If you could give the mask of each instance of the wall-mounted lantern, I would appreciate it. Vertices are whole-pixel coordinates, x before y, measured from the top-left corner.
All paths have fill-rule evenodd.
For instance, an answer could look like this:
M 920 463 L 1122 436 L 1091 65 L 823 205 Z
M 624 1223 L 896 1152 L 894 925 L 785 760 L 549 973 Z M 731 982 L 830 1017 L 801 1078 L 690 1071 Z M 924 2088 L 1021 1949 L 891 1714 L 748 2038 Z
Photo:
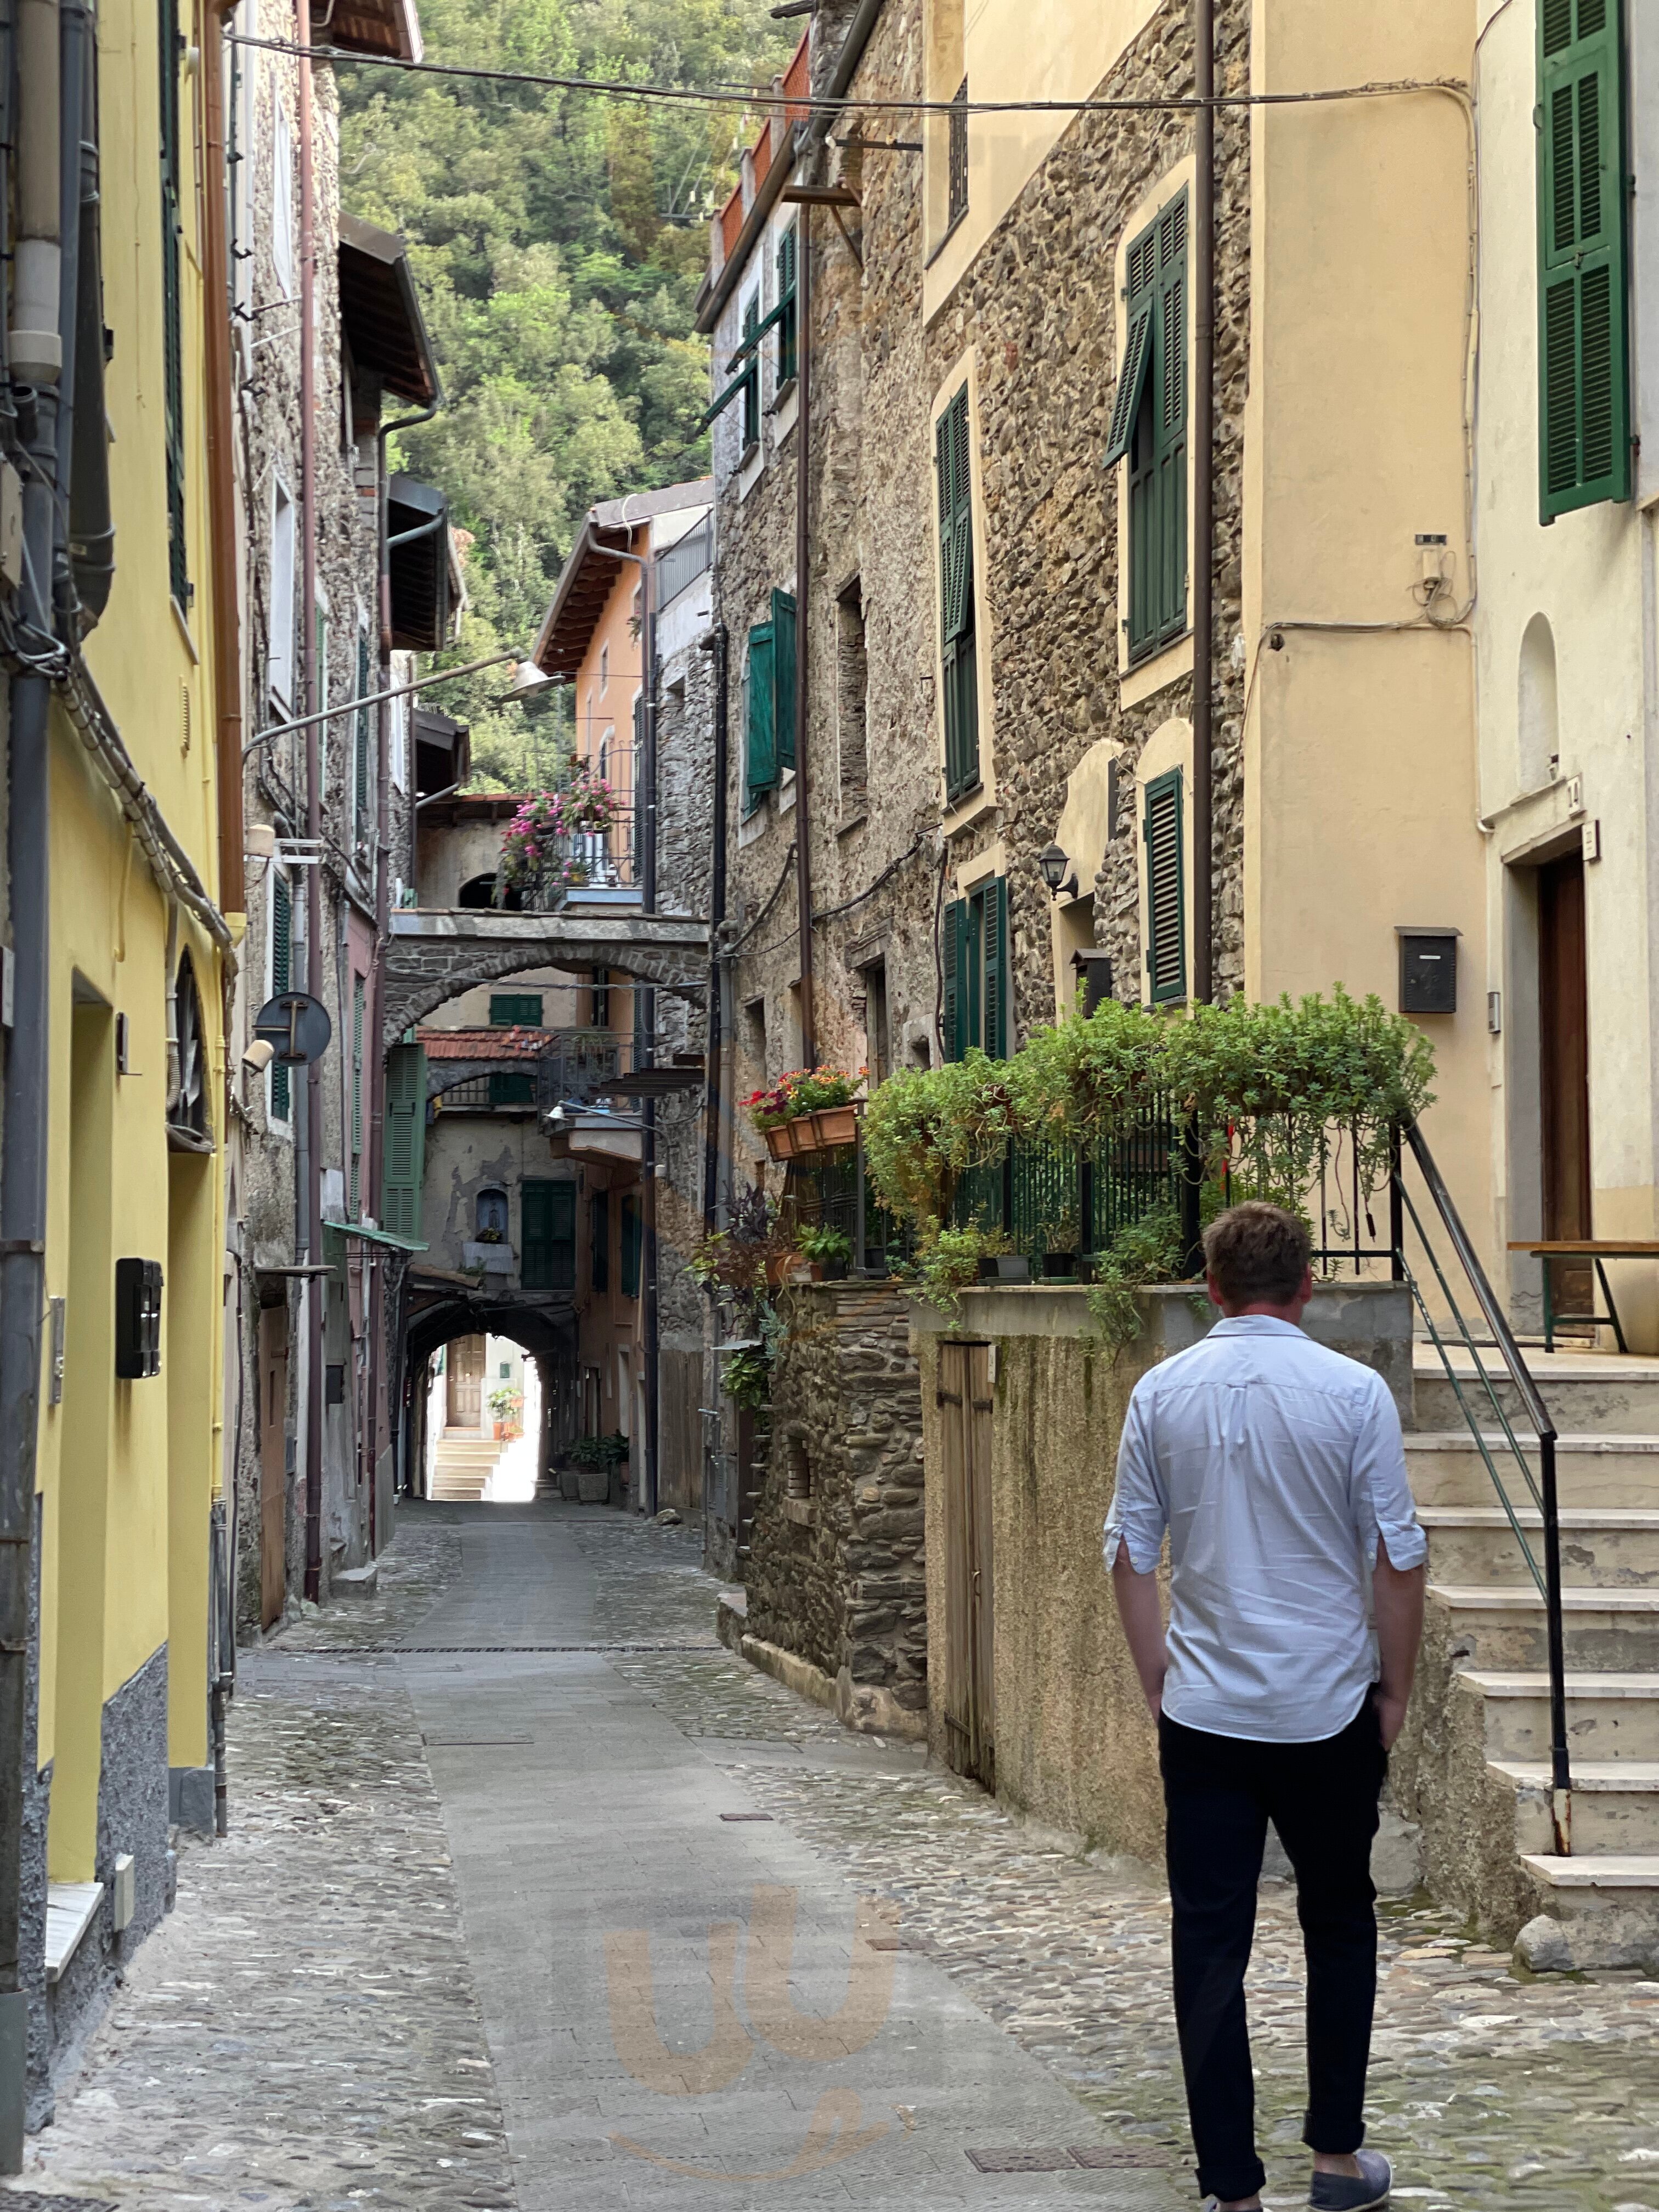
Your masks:
M 1037 855 L 1037 865 L 1052 897 L 1064 894 L 1075 896 L 1078 893 L 1079 886 L 1074 866 L 1064 848 L 1055 842 L 1051 842 Z

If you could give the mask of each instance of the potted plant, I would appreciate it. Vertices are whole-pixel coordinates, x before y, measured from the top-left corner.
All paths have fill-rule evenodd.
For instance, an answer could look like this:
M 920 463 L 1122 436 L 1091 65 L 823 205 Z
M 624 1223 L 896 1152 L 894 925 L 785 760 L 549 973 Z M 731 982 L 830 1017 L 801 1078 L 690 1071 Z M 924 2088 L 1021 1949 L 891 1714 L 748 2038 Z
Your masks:
M 787 1159 L 793 1155 L 794 1148 L 791 1124 L 794 1111 L 791 1078 L 785 1076 L 777 1085 L 757 1090 L 743 1103 L 755 1130 L 764 1137 L 770 1157 L 775 1159 Z
M 827 1066 L 798 1072 L 791 1079 L 793 1094 L 793 1136 L 796 1155 L 854 1144 L 857 1138 L 858 1109 L 856 1099 L 863 1073 L 850 1073 Z
M 505 1382 L 490 1391 L 489 1398 L 495 1438 L 499 1441 L 514 1441 L 522 1435 L 523 1392 Z
M 852 1256 L 852 1243 L 845 1233 L 828 1224 L 814 1224 L 799 1232 L 796 1242 L 800 1255 L 811 1264 L 814 1279 L 823 1280 L 845 1279 Z
M 629 1458 L 629 1438 L 619 1431 L 605 1435 L 579 1437 L 571 1446 L 569 1455 L 578 1471 L 578 1499 L 582 1503 L 605 1503 L 609 1497 L 612 1470 Z

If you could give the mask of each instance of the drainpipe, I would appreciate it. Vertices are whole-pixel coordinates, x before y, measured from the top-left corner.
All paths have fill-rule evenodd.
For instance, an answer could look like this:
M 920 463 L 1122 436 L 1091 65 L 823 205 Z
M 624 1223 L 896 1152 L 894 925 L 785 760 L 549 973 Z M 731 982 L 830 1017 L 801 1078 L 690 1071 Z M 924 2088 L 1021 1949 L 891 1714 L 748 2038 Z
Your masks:
M 1213 408 L 1216 190 L 1214 147 L 1214 0 L 1194 0 L 1196 185 L 1194 211 L 1194 501 L 1193 736 L 1194 739 L 1194 998 L 1204 1003 L 1213 999 L 1213 896 L 1212 887 L 1214 455 Z
M 31 1733 L 30 1687 L 35 1472 L 45 1279 L 49 1052 L 49 681 L 34 672 L 14 675 L 10 695 L 8 836 L 14 1000 L 5 1060 L 3 1155 L 0 1159 L 0 2172 L 22 2171 L 28 2002 L 21 1984 L 20 1936 L 24 1763 Z M 49 634 L 55 523 L 57 383 L 61 368 L 61 138 L 59 17 L 55 0 L 16 0 L 17 102 L 9 137 L 15 140 L 16 185 L 9 366 L 19 404 L 20 428 L 36 466 L 25 472 L 23 498 L 27 605 L 33 626 Z
M 657 1102 L 653 1097 L 644 1100 L 643 1324 L 646 1395 L 646 1449 L 641 1489 L 645 1513 L 653 1516 L 659 1507 L 659 1259 L 657 1191 L 658 1175 Z M 657 782 L 658 679 L 654 580 L 649 523 L 645 531 L 647 552 L 641 564 L 645 702 L 641 790 L 635 797 L 643 799 L 641 890 L 643 911 L 654 915 L 657 905 Z M 644 991 L 644 1064 L 653 1065 L 656 1012 L 655 988 Z
M 713 809 L 711 848 L 710 955 L 707 1030 L 705 1109 L 704 1222 L 706 1233 L 716 1228 L 722 1091 L 721 1061 L 722 1041 L 721 966 L 718 935 L 726 914 L 727 854 L 726 838 L 726 797 L 728 732 L 726 688 L 728 677 L 729 638 L 726 624 L 720 623 L 705 646 L 714 656 L 713 769 Z
M 816 1064 L 807 725 L 809 641 L 810 477 L 812 275 L 810 204 L 799 205 L 796 321 L 797 375 L 795 581 L 796 585 L 795 752 L 795 827 L 802 1065 L 809 1068 Z
M 227 913 L 244 910 L 242 724 L 233 385 L 230 345 L 230 280 L 227 228 L 228 164 L 225 131 L 223 21 L 235 0 L 216 0 L 204 19 L 201 52 L 205 169 L 201 222 L 206 313 L 204 318 L 205 431 L 212 599 L 212 647 L 216 740 L 219 904 Z
M 297 62 L 299 128 L 301 240 L 301 625 L 304 707 L 307 713 L 319 707 L 316 623 L 317 534 L 318 526 L 315 441 L 315 197 L 312 65 L 304 53 Z M 307 1277 L 306 1360 L 308 1380 L 306 1429 L 304 1595 L 314 1603 L 321 1599 L 324 1399 L 324 1289 L 321 1277 Z M 321 1261 L 323 1103 L 320 1071 L 314 1064 L 305 1070 L 306 1169 L 297 1205 L 305 1224 L 307 1259 L 314 1265 Z M 306 868 L 307 988 L 320 1000 L 324 992 L 320 866 Z M 317 848 L 322 837 L 319 726 L 313 720 L 306 728 L 307 836 Z

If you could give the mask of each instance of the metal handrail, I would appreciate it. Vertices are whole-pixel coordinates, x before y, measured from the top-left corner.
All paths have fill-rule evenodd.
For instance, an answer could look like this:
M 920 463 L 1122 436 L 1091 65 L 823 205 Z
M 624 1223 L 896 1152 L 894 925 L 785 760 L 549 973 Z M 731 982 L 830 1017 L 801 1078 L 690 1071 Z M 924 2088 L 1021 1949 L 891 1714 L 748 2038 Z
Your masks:
M 1571 1855 L 1571 1765 L 1567 1744 L 1565 1650 L 1556 1457 L 1557 1430 L 1419 1128 L 1413 1121 L 1403 1132 L 1453 1250 L 1457 1257 L 1537 1440 L 1540 1478 L 1534 1486 L 1522 1451 L 1407 1189 L 1396 1164 L 1394 1182 L 1437 1277 L 1462 1340 L 1538 1505 L 1543 1525 L 1544 1569 L 1540 1589 L 1545 1601 L 1551 1721 L 1552 1813 L 1557 1850 L 1561 1856 Z M 1449 1355 L 1413 1279 L 1413 1291 L 1513 1528 L 1536 1580 L 1538 1569 L 1474 1417 L 1462 1393 Z

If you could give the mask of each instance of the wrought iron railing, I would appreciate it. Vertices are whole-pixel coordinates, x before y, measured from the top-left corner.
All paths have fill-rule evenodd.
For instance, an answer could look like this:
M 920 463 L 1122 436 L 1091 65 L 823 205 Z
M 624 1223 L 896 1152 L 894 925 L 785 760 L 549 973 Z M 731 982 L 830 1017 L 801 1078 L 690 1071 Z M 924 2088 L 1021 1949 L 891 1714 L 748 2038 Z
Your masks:
M 539 869 L 517 881 L 517 903 L 522 911 L 554 912 L 585 894 L 637 894 L 641 885 L 641 852 L 637 799 L 637 748 L 631 735 L 623 739 L 608 731 L 579 735 L 577 767 L 550 787 L 576 803 L 595 781 L 609 792 L 609 821 L 604 827 L 576 828 L 551 836 Z

